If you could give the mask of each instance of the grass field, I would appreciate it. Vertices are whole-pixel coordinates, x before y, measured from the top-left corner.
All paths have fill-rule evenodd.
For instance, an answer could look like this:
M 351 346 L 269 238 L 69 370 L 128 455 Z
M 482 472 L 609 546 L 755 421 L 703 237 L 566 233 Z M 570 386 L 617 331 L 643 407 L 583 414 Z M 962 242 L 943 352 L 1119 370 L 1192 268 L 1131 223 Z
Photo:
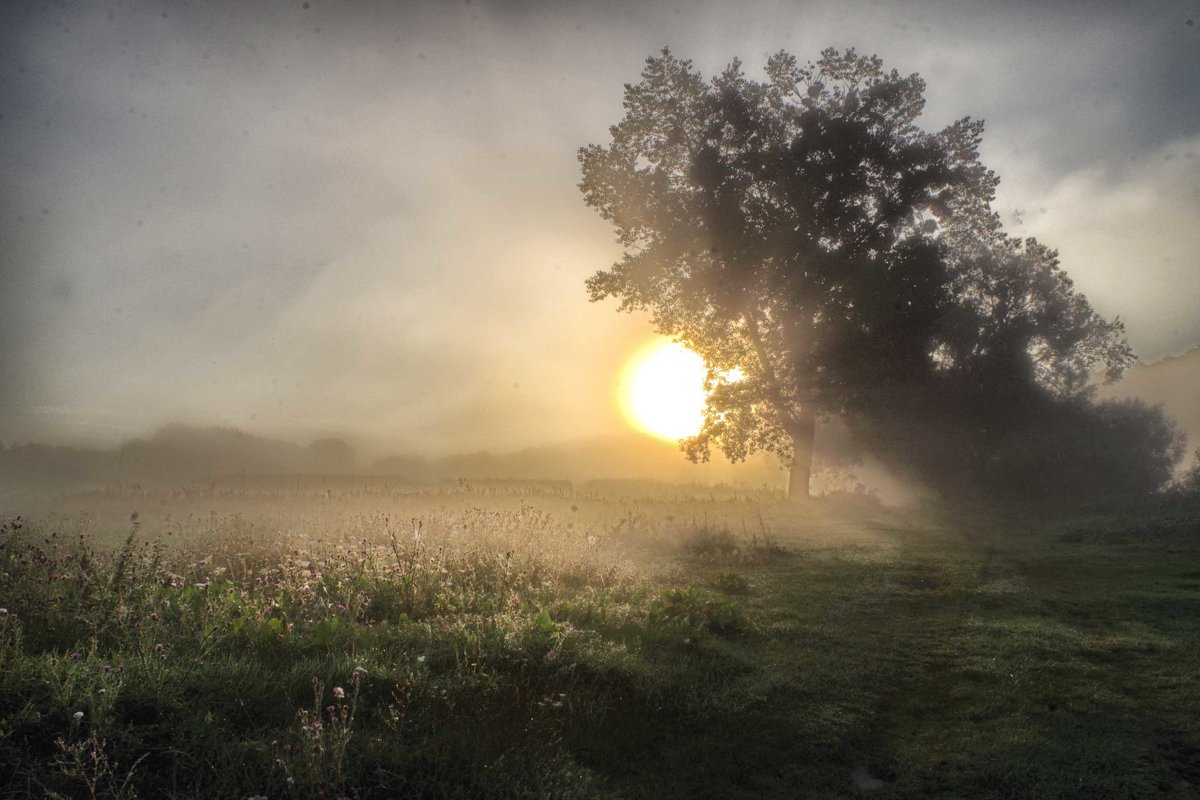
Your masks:
M 761 496 L 686 498 L 463 489 L 458 491 L 349 493 L 99 494 L 58 498 L 2 525 L 0 560 L 0 793 L 7 797 L 437 797 L 658 798 L 845 797 L 1080 798 L 1197 797 L 1200 784 L 1200 515 L 1177 509 L 1044 521 L 885 509 L 869 503 L 821 503 L 797 512 Z

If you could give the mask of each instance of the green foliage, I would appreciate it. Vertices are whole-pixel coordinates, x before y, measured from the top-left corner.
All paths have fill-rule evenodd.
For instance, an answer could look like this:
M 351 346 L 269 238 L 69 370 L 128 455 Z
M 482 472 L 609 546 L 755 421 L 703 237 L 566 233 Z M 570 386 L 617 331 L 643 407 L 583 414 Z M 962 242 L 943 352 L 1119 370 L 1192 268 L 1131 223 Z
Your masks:
M 667 590 L 650 606 L 649 617 L 653 624 L 695 635 L 710 633 L 721 635 L 733 635 L 745 632 L 750 626 L 739 604 L 726 597 L 710 595 L 694 588 Z
M 729 594 L 747 594 L 750 590 L 750 585 L 746 578 L 736 573 L 730 572 L 722 572 L 715 576 L 713 580 L 713 586 L 719 591 Z
M 528 646 L 536 650 L 546 651 L 554 642 L 559 632 L 557 626 L 546 609 L 541 609 L 534 618 L 527 630 L 526 639 Z
M 787 552 L 767 531 L 748 537 L 740 537 L 724 528 L 716 528 L 705 526 L 691 531 L 683 541 L 682 548 L 688 556 L 699 561 L 714 563 L 727 563 L 758 562 L 779 557 Z
M 309 638 L 309 642 L 313 645 L 320 648 L 326 648 L 333 644 L 335 635 L 341 626 L 341 619 L 336 617 L 331 617 L 324 619 L 318 620 L 311 630 Z
M 704 559 L 728 559 L 734 556 L 739 550 L 739 543 L 737 537 L 726 529 L 718 529 L 703 527 L 692 532 L 684 542 L 684 549 L 689 555 Z
M 516 792 L 536 786 L 557 797 L 591 786 L 585 797 L 605 796 L 588 771 L 550 745 L 573 719 L 588 719 L 606 706 L 604 682 L 628 683 L 638 642 L 654 636 L 650 593 L 637 581 L 597 562 L 591 530 L 579 534 L 582 559 L 489 546 L 489 536 L 530 543 L 548 522 L 545 516 L 524 506 L 517 512 L 472 511 L 450 525 L 482 524 L 468 547 L 425 546 L 418 531 L 410 541 L 387 524 L 381 538 L 274 549 L 254 540 L 254 530 L 237 517 L 202 551 L 141 540 L 139 525 L 111 551 L 95 548 L 88 537 L 29 530 L 20 519 L 0 524 L 0 672 L 10 699 L 0 701 L 0 784 L 37 785 L 47 795 L 156 796 L 198 793 L 207 796 L 429 796 L 430 792 L 474 796 L 509 782 Z M 610 675 L 591 686 L 588 675 Z M 464 721 L 485 719 L 483 729 Z
M 627 512 L 598 500 L 570 517 L 596 516 L 574 551 L 551 551 L 571 534 L 541 512 L 494 507 L 446 515 L 442 538 L 431 515 L 419 542 L 339 515 L 332 526 L 353 536 L 265 543 L 232 516 L 203 545 L 156 548 L 119 530 L 110 551 L 41 523 L 0 526 L 0 797 L 471 797 L 852 796 L 865 774 L 889 797 L 1187 797 L 1200 767 L 1200 741 L 1195 730 L 1200 552 L 1195 509 L 1181 504 L 1057 522 L 974 520 L 952 525 L 877 509 L 855 521 L 764 509 L 763 532 L 778 530 L 781 541 L 726 536 L 711 526 L 715 559 L 673 552 L 664 563 L 617 571 L 630 552 L 607 553 L 587 541 Z M 679 508 L 639 507 L 638 526 L 661 530 Z
M 1162 410 L 1136 399 L 1095 402 L 1088 397 L 1056 398 L 1023 384 L 1008 393 L 995 393 L 993 384 L 948 376 L 938 382 L 936 403 L 925 388 L 892 392 L 880 405 L 898 412 L 894 417 L 882 414 L 858 420 L 857 430 L 881 458 L 898 472 L 917 477 L 965 507 L 984 502 L 1000 501 L 1013 506 L 1066 507 L 1131 500 L 1143 502 L 1166 485 L 1182 452 L 1183 436 Z

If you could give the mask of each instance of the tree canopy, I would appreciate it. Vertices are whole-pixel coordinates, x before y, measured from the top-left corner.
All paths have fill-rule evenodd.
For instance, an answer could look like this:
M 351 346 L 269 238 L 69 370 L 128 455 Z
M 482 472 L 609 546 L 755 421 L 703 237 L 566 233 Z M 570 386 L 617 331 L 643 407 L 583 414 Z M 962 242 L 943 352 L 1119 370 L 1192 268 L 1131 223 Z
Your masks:
M 702 431 L 681 444 L 691 460 L 708 460 L 714 446 L 736 461 L 756 451 L 775 452 L 792 465 L 790 493 L 807 495 L 816 418 L 836 415 L 879 435 L 881 418 L 903 423 L 905 410 L 891 399 L 905 395 L 918 405 L 950 389 L 962 400 L 1009 412 L 1033 396 L 1064 401 L 1086 395 L 1091 375 L 1101 369 L 1113 380 L 1134 360 L 1120 322 L 1100 318 L 1059 266 L 1056 252 L 1033 240 L 1008 237 L 990 206 L 999 178 L 978 161 L 983 125 L 967 116 L 936 132 L 918 127 L 925 85 L 921 77 L 885 70 L 879 58 L 828 49 L 814 62 L 802 64 L 784 51 L 767 60 L 765 82 L 749 79 L 736 60 L 710 81 L 666 49 L 647 60 L 640 83 L 625 86 L 625 117 L 611 128 L 611 142 L 579 150 L 585 201 L 613 225 L 625 253 L 618 262 L 586 282 L 592 301 L 614 297 L 623 311 L 646 310 L 659 332 L 677 339 L 705 357 L 710 392 Z

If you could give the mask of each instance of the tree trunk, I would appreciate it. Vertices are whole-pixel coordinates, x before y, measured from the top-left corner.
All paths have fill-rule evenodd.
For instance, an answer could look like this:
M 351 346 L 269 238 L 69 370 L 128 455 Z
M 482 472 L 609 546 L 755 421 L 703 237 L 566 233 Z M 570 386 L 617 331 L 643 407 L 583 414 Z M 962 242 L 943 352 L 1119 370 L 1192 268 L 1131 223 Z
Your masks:
M 797 426 L 791 433 L 793 448 L 793 459 L 790 471 L 788 492 L 787 497 L 790 502 L 799 503 L 809 500 L 810 494 L 809 485 L 811 473 L 815 436 L 815 414 L 806 408 L 800 415 Z

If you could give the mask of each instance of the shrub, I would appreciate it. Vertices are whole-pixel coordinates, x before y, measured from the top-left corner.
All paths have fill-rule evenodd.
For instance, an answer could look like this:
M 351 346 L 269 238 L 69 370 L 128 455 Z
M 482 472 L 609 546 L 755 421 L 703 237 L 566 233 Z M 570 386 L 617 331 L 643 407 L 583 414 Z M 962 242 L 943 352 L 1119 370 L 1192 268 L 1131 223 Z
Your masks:
M 741 607 L 729 598 L 709 595 L 693 588 L 667 590 L 651 607 L 649 615 L 651 623 L 671 627 L 678 627 L 696 634 L 707 632 L 723 635 L 732 635 L 748 629 L 748 621 Z
M 691 556 L 704 559 L 730 558 L 737 553 L 739 546 L 737 538 L 726 529 L 716 529 L 705 527 L 694 531 L 684 542 L 684 550 Z
M 721 572 L 713 580 L 713 586 L 718 590 L 730 594 L 744 594 L 749 592 L 750 587 L 748 581 L 742 576 L 736 573 L 730 572 Z

